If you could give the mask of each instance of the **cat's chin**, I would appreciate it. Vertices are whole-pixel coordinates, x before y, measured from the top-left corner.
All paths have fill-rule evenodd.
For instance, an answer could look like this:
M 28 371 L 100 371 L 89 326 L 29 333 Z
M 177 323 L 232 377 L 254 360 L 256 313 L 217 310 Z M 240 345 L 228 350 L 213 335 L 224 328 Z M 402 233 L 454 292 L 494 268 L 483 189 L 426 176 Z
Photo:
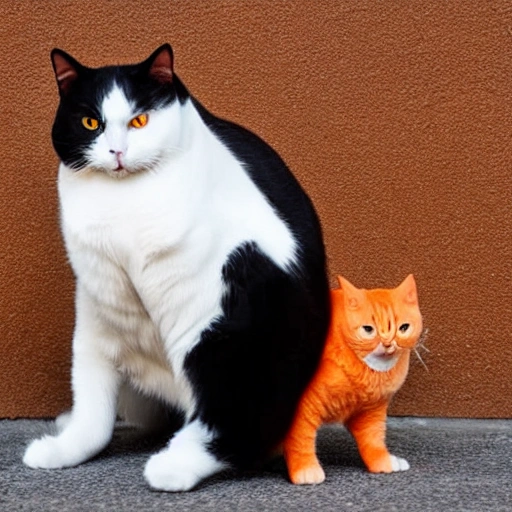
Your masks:
M 385 372 L 391 370 L 395 366 L 399 359 L 400 355 L 396 352 L 390 355 L 384 354 L 379 354 L 371 353 L 364 357 L 363 359 L 366 365 L 373 370 L 379 372 Z
M 96 174 L 105 175 L 115 179 L 121 179 L 125 178 L 139 174 L 144 171 L 144 169 L 126 168 L 128 167 L 109 168 L 97 167 L 93 166 L 89 166 L 82 169 L 75 170 L 76 173 L 81 174 Z
M 132 171 L 124 167 L 120 167 L 122 168 L 110 169 L 105 170 L 106 174 L 116 179 L 121 179 L 126 177 L 137 173 L 137 171 Z

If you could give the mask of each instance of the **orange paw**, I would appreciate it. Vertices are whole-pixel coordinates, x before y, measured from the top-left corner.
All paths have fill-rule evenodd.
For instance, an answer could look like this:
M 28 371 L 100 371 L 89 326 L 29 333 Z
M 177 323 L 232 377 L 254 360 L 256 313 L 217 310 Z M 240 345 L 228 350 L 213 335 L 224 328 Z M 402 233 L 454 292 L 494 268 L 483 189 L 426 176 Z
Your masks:
M 299 485 L 312 484 L 318 484 L 322 483 L 325 479 L 325 473 L 320 465 L 316 465 L 300 469 L 296 471 L 292 474 L 290 474 L 290 478 L 293 484 Z
M 386 457 L 374 462 L 368 466 L 368 470 L 373 473 L 390 473 L 395 472 L 404 471 L 408 470 L 410 466 L 406 460 L 402 458 L 391 455 L 386 456 Z

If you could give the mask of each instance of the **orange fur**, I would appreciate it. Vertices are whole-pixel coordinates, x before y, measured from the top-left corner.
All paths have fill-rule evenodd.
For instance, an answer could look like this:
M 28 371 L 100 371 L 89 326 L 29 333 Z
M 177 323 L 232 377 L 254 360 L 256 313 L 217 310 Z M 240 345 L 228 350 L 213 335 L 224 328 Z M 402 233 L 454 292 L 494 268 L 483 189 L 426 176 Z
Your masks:
M 342 277 L 338 277 L 340 288 L 331 291 L 332 319 L 323 355 L 318 369 L 300 401 L 292 426 L 284 442 L 284 453 L 291 481 L 296 484 L 309 484 L 323 482 L 325 475 L 315 453 L 316 432 L 323 423 L 342 422 L 353 435 L 364 463 L 370 472 L 390 472 L 409 468 L 407 462 L 391 455 L 388 451 L 385 442 L 385 429 L 387 409 L 392 397 L 404 382 L 408 371 L 410 352 L 417 342 L 422 330 L 422 321 L 417 299 L 416 285 L 413 276 L 409 275 L 398 288 L 366 290 L 356 288 Z

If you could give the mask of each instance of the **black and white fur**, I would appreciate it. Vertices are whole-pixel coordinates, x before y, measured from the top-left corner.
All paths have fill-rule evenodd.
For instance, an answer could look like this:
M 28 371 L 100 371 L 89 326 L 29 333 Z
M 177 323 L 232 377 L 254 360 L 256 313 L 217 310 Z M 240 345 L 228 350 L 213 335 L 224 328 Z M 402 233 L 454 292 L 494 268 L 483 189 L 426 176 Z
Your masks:
M 150 487 L 170 491 L 189 490 L 204 478 L 228 467 L 253 468 L 278 446 L 291 422 L 297 401 L 316 368 L 322 350 L 329 319 L 329 303 L 323 243 L 319 223 L 310 201 L 278 155 L 260 138 L 241 127 L 213 116 L 189 93 L 174 72 L 171 46 L 163 45 L 141 64 L 88 69 L 59 49 L 51 53 L 61 98 L 52 132 L 54 147 L 61 160 L 58 182 L 62 230 L 70 260 L 76 276 L 76 326 L 74 331 L 72 376 L 73 408 L 57 420 L 59 434 L 33 441 L 27 448 L 23 461 L 32 468 L 60 468 L 78 465 L 101 451 L 110 442 L 117 413 L 139 425 L 158 424 L 162 410 L 174 408 L 181 412 L 183 423 L 166 447 L 148 460 L 144 473 Z M 130 120 L 144 112 L 149 122 L 142 128 L 130 128 Z M 98 130 L 86 130 L 81 121 L 84 116 L 99 120 Z

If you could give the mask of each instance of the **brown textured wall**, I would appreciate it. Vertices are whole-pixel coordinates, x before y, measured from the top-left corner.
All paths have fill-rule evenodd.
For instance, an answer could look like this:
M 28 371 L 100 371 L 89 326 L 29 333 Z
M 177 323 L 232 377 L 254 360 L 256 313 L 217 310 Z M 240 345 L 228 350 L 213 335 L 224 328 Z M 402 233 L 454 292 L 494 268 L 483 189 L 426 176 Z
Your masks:
M 280 152 L 311 195 L 323 220 L 331 273 L 342 273 L 360 287 L 395 286 L 411 271 L 416 275 L 427 332 L 427 372 L 417 360 L 412 365 L 409 378 L 393 404 L 393 414 L 489 417 L 512 417 L 511 167 L 512 131 L 512 9 L 506 0 L 478 2 L 338 1 L 303 0 L 294 2 L 250 1 L 70 1 L 39 2 L 21 0 L 0 5 L 0 120 L 1 161 L 0 220 L 0 417 L 54 415 L 69 405 L 69 365 L 73 315 L 73 283 L 59 236 L 55 181 L 57 161 L 52 151 L 49 132 L 58 97 L 48 55 L 52 47 L 59 46 L 90 66 L 140 61 L 165 40 L 174 46 L 178 74 L 207 107 L 258 132 Z

